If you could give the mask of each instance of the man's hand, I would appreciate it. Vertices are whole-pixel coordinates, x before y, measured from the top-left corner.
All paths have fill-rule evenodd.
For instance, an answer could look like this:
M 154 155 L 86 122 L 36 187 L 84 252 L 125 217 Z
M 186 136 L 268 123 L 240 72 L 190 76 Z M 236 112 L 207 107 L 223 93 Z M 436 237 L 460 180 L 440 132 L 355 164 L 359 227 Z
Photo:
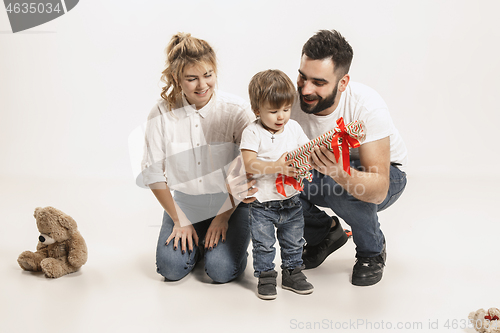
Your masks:
M 312 167 L 322 174 L 329 176 L 334 179 L 343 172 L 344 172 L 342 168 L 343 162 L 341 154 L 340 154 L 338 163 L 336 160 L 334 153 L 330 151 L 324 146 L 315 146 L 311 154 L 312 161 L 310 161 Z
M 359 200 L 371 203 L 378 204 L 382 203 L 386 196 L 389 188 L 390 162 L 390 138 L 387 137 L 382 139 L 362 144 L 359 148 L 360 163 L 362 171 L 352 168 L 350 170 L 350 175 L 343 170 L 343 166 L 342 155 L 337 162 L 334 154 L 326 148 L 317 146 L 313 149 L 310 162 L 314 168 L 321 173 L 329 176 L 352 195 Z

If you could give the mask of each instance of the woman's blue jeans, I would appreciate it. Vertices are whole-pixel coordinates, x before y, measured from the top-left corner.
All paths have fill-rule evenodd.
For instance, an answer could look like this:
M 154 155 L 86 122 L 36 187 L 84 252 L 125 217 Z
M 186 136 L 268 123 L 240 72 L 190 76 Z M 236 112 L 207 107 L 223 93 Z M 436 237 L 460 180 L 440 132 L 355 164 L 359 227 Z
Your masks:
M 187 251 L 183 254 L 181 250 L 180 241 L 176 251 L 173 247 L 174 241 L 170 241 L 169 245 L 165 245 L 166 241 L 172 232 L 174 224 L 168 213 L 164 212 L 163 221 L 158 240 L 156 258 L 157 272 L 167 280 L 174 281 L 182 279 L 193 269 L 200 255 L 200 249 L 209 225 L 228 196 L 223 193 L 199 195 L 189 195 L 176 191 L 173 198 L 192 223 L 199 238 L 199 246 L 194 245 L 192 254 Z M 250 236 L 248 221 L 249 216 L 248 205 L 244 203 L 240 203 L 231 216 L 228 225 L 225 242 L 219 241 L 217 246 L 211 250 L 206 250 L 204 256 L 206 274 L 214 281 L 220 283 L 229 282 L 244 272 L 247 262 L 247 249 L 249 244 Z
M 302 209 L 300 200 L 298 195 L 284 200 L 269 201 L 262 203 L 255 201 L 249 204 L 250 208 L 250 228 L 252 237 L 254 276 L 259 277 L 261 272 L 273 270 L 275 266 L 273 262 L 275 256 L 276 250 L 274 246 L 276 240 L 275 235 L 275 226 L 281 252 L 282 269 L 293 269 L 302 265 L 302 249 L 305 242 L 303 237 L 304 227 L 304 222 Z
M 400 197 L 404 190 L 407 182 L 405 173 L 394 166 L 390 166 L 390 186 L 385 200 L 380 204 L 367 203 L 356 199 L 330 177 L 313 170 L 313 182 L 304 181 L 304 189 L 300 197 L 304 213 L 305 225 L 304 234 L 307 244 L 313 246 L 319 244 L 328 233 L 333 219 L 314 205 L 330 208 L 335 214 L 341 218 L 351 227 L 353 240 L 356 245 L 357 256 L 366 257 L 372 257 L 381 253 L 385 239 L 380 227 L 377 213 L 389 207 Z M 360 160 L 355 160 L 350 162 L 353 168 L 360 168 Z

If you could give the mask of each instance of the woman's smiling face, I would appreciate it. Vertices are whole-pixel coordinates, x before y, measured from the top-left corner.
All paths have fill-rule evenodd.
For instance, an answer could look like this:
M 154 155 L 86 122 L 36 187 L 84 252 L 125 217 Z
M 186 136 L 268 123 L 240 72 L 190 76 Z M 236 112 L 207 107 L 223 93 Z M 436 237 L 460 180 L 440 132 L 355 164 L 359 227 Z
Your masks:
M 179 83 L 188 102 L 195 105 L 196 109 L 200 109 L 208 103 L 213 94 L 216 83 L 216 75 L 214 69 L 210 66 L 204 66 L 197 64 L 193 64 L 185 67 L 184 71 Z

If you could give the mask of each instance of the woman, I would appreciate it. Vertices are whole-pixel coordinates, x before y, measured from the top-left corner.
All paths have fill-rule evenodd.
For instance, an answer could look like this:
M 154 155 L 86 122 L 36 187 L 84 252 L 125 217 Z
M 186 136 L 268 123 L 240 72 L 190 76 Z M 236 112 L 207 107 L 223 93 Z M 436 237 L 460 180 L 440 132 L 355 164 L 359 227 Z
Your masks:
M 221 283 L 227 282 L 237 277 L 245 270 L 247 259 L 247 248 L 249 243 L 248 208 L 244 202 L 236 207 L 226 191 L 226 167 L 236 157 L 242 131 L 254 118 L 248 104 L 239 98 L 216 90 L 217 67 L 215 53 L 208 43 L 187 34 L 180 33 L 173 36 L 166 49 L 166 67 L 161 78 L 165 85 L 162 89 L 161 99 L 152 110 L 148 120 L 145 153 L 142 165 L 144 183 L 150 187 L 165 211 L 157 245 L 157 271 L 168 280 L 179 280 L 188 274 L 204 253 L 206 272 L 213 281 Z

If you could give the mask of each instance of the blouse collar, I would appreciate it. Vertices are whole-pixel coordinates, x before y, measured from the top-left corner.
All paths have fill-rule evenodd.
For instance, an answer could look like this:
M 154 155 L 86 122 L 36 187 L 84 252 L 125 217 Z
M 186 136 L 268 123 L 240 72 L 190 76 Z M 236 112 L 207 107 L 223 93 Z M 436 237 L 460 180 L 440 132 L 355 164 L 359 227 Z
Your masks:
M 182 96 L 182 101 L 183 109 L 185 112 L 186 116 L 190 116 L 195 113 L 199 113 L 203 118 L 205 118 L 212 108 L 215 103 L 215 98 L 216 92 L 214 91 L 210 99 L 207 104 L 203 107 L 201 109 L 197 110 L 194 104 L 189 104 L 183 93 Z

